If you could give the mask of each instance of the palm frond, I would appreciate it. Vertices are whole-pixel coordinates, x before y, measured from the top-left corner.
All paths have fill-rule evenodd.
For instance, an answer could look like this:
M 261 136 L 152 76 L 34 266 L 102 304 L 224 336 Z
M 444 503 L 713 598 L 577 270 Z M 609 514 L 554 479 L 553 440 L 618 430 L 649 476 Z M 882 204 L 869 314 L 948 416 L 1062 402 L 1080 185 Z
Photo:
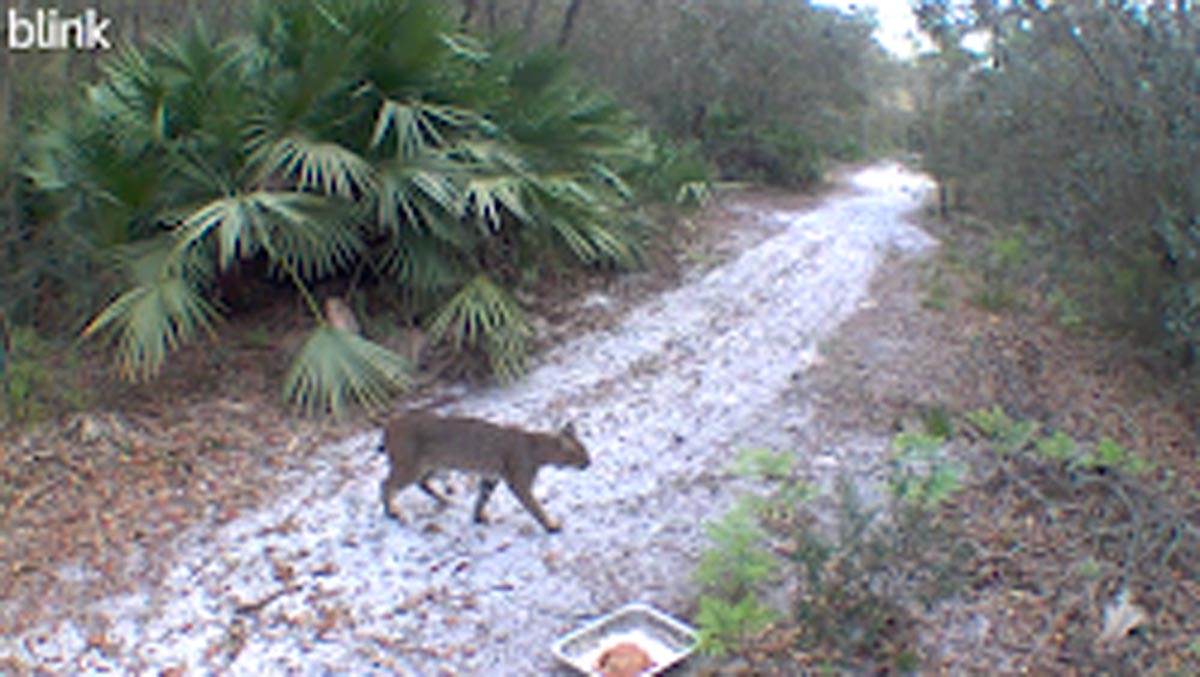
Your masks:
M 328 200 L 315 201 L 295 217 L 272 219 L 268 228 L 270 242 L 264 246 L 274 264 L 291 268 L 303 278 L 309 280 L 321 279 L 342 270 L 350 270 L 366 249 L 360 233 L 348 219 L 354 213 L 347 205 Z
M 524 314 L 514 298 L 485 275 L 481 274 L 470 281 L 436 313 L 430 327 L 430 335 L 436 340 L 449 340 L 453 348 L 459 351 L 467 347 L 482 347 L 488 355 L 494 373 L 505 381 L 515 378 L 525 371 L 527 364 L 527 341 L 532 333 Z
M 471 217 L 479 224 L 494 232 L 500 230 L 504 222 L 504 213 L 510 213 L 522 222 L 529 222 L 531 218 L 522 198 L 525 182 L 523 177 L 509 174 L 471 177 L 464 188 L 460 199 L 462 212 Z
M 228 76 L 244 52 L 231 42 L 218 42 L 211 38 L 203 21 L 196 21 L 174 39 L 162 39 L 155 42 L 151 52 L 151 59 L 159 64 L 169 80 L 195 85 L 208 85 Z
M 323 324 L 312 332 L 291 366 L 283 387 L 284 399 L 310 414 L 321 412 L 341 413 L 349 400 L 370 409 L 378 409 L 385 404 L 389 396 L 408 387 L 411 367 L 404 358 L 358 335 Z
M 198 21 L 178 37 L 157 41 L 148 56 L 168 88 L 165 98 L 167 134 L 171 139 L 180 141 L 195 150 L 209 153 L 236 154 L 236 161 L 242 161 L 240 150 L 247 114 L 258 101 L 248 78 L 251 53 L 232 41 L 216 40 L 209 36 L 202 22 Z
M 579 260 L 591 264 L 612 264 L 626 268 L 634 267 L 641 261 L 642 251 L 637 229 L 633 228 L 632 218 L 621 214 L 591 188 L 569 177 L 552 177 L 538 183 L 538 202 L 542 213 L 537 223 L 547 225 Z
M 435 238 L 417 233 L 409 233 L 395 239 L 394 243 L 380 256 L 382 270 L 412 292 L 429 293 L 448 289 L 462 282 L 465 276 L 455 260 Z
M 466 246 L 463 229 L 459 227 L 459 188 L 454 178 L 463 170 L 439 154 L 423 154 L 414 160 L 406 162 L 394 161 L 386 164 L 380 169 L 378 190 L 375 196 L 377 203 L 377 222 L 384 230 L 394 237 L 407 228 L 424 228 L 456 246 Z
M 571 208 L 586 210 L 596 208 L 605 209 L 609 206 L 599 193 L 573 173 L 543 174 L 535 184 L 538 189 L 539 196 L 550 204 L 561 205 Z
M 156 72 L 144 53 L 134 47 L 127 47 L 120 50 L 104 67 L 106 82 L 88 88 L 88 98 L 92 108 L 99 117 L 109 122 L 116 135 L 122 140 L 137 139 L 163 141 L 167 136 L 167 114 L 166 103 L 169 87 L 160 73 Z
M 327 200 L 317 195 L 292 192 L 257 191 L 214 199 L 187 216 L 179 231 L 179 250 L 187 249 L 215 237 L 219 266 L 224 270 L 237 258 L 246 258 L 263 249 L 267 250 L 273 260 L 287 259 L 295 264 L 298 270 L 327 272 L 350 258 L 362 248 L 355 232 L 332 219 L 331 206 Z
M 205 254 L 197 250 L 180 251 L 176 246 L 177 239 L 172 233 L 164 232 L 156 236 L 109 248 L 99 258 L 120 273 L 123 280 L 134 286 L 149 285 L 164 277 L 182 277 L 192 282 L 198 287 L 203 287 L 211 281 L 211 269 Z
M 159 241 L 128 248 L 123 266 L 134 285 L 114 300 L 84 328 L 84 337 L 108 332 L 117 342 L 118 365 L 122 376 L 132 381 L 150 379 L 158 373 L 168 353 L 196 335 L 201 330 L 211 334 L 218 315 L 215 309 L 203 296 L 199 283 L 203 278 L 201 269 L 192 261 L 177 258 L 165 237 Z
M 110 124 L 96 116 L 94 111 L 85 107 L 80 110 L 60 110 L 48 116 L 34 128 L 25 145 L 26 152 L 20 170 L 48 200 L 40 205 L 42 209 L 50 208 L 61 222 L 70 224 L 80 238 L 100 247 L 128 242 L 154 232 L 148 225 L 161 203 L 157 199 L 164 181 L 164 168 L 153 155 L 130 145 L 123 145 L 110 130 Z
M 613 191 L 622 200 L 628 203 L 632 203 L 635 199 L 633 191 L 623 179 L 611 168 L 604 164 L 598 162 L 592 164 L 591 168 L 592 172 L 601 182 L 605 186 Z
M 376 180 L 374 168 L 363 157 L 338 143 L 327 141 L 318 141 L 292 134 L 284 136 L 264 146 L 261 139 L 252 140 L 251 144 L 267 150 L 255 156 L 268 174 L 276 172 L 293 180 L 298 190 L 316 191 L 328 195 L 334 195 L 352 200 L 375 189 Z
M 524 175 L 528 170 L 528 164 L 523 156 L 518 153 L 509 145 L 499 141 L 483 139 L 462 139 L 448 153 L 449 157 L 481 172 L 505 172 Z
M 595 255 L 591 262 L 614 265 L 623 268 L 634 268 L 642 261 L 642 250 L 639 243 L 622 225 L 613 223 L 602 223 L 592 220 L 584 220 L 577 225 L 578 229 L 590 243 Z
M 578 224 L 569 219 L 563 218 L 551 218 L 548 222 L 554 231 L 578 259 L 587 263 L 596 263 L 600 260 L 599 252 L 592 241 Z
M 370 145 L 377 149 L 388 137 L 395 136 L 397 154 L 404 159 L 411 158 L 430 147 L 440 147 L 447 144 L 442 128 L 461 128 L 478 125 L 480 118 L 473 111 L 453 106 L 432 104 L 418 100 L 406 101 L 385 100 L 381 103 Z
M 527 222 L 532 218 L 525 205 L 523 196 L 527 182 L 533 178 L 527 171 L 524 159 L 504 143 L 490 140 L 474 139 L 461 141 L 445 154 L 449 161 L 460 163 L 463 183 L 455 210 L 459 214 L 471 218 L 478 224 L 494 232 L 502 228 L 504 212 L 510 213 L 520 221 Z
M 462 59 L 473 65 L 479 66 L 485 64 L 490 57 L 489 52 L 479 41 L 466 34 L 444 34 L 440 36 L 442 42 L 454 56 Z

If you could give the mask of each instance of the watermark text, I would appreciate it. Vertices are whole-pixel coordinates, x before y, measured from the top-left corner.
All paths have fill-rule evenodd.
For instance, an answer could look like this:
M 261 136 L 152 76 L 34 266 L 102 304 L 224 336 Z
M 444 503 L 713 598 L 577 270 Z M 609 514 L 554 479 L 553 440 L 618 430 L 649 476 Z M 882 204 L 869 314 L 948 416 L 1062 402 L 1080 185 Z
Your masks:
M 10 7 L 7 11 L 6 35 L 8 48 L 13 51 L 56 50 L 107 50 L 112 46 L 105 32 L 110 29 L 111 19 L 102 17 L 96 9 L 87 9 L 76 15 L 63 16 L 54 8 L 33 10 L 23 13 Z

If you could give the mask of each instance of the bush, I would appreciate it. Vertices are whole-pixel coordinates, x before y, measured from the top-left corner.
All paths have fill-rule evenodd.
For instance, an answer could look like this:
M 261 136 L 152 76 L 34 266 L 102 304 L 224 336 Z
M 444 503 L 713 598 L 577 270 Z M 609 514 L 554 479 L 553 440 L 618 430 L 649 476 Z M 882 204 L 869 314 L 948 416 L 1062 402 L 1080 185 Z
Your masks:
M 925 117 L 926 165 L 945 187 L 956 186 L 966 208 L 975 210 L 1020 237 L 1026 226 L 1045 248 L 1038 266 L 1089 315 L 1121 328 L 1134 328 L 1141 340 L 1193 361 L 1200 338 L 1200 174 L 1200 116 L 1195 115 L 1195 84 L 1200 71 L 1195 58 L 1196 11 L 1160 3 L 1065 3 L 976 14 L 950 11 L 947 4 L 923 1 L 919 13 L 925 26 L 939 39 L 942 54 L 925 62 L 934 95 L 924 104 L 934 109 Z M 988 54 L 972 55 L 957 46 L 962 34 L 983 29 L 993 38 Z M 998 287 L 987 304 L 1004 305 L 1006 294 Z
M 630 181 L 639 188 L 639 192 L 652 200 L 683 205 L 705 205 L 711 198 L 711 182 L 715 174 L 712 165 L 706 158 L 698 142 L 694 141 L 676 142 L 664 136 L 654 140 L 653 160 L 636 167 L 630 175 Z
M 929 435 L 901 435 L 896 438 L 890 473 L 888 510 L 864 503 L 854 483 L 841 477 L 835 487 L 832 518 L 819 506 L 821 495 L 796 478 L 790 456 L 758 450 L 741 453 L 735 467 L 737 473 L 766 485 L 767 495 L 747 495 L 709 529 L 712 546 L 703 553 L 696 575 L 704 589 L 697 621 L 704 649 L 714 656 L 738 655 L 756 670 L 797 669 L 794 656 L 803 656 L 815 666 L 861 669 L 911 671 L 919 662 L 914 633 L 905 608 L 915 600 L 928 603 L 953 593 L 961 584 L 970 551 L 937 516 L 941 505 L 958 491 L 961 468 L 943 458 L 943 439 Z M 761 601 L 762 595 L 781 586 L 791 591 L 785 614 Z
M 4 312 L 0 310 L 0 420 L 30 421 L 39 419 L 63 409 L 79 410 L 92 402 L 92 394 L 79 383 L 79 357 L 75 346 L 56 344 L 45 339 L 30 327 L 10 325 L 6 322 Z
M 283 387 L 285 398 L 308 411 L 338 411 L 349 401 L 376 406 L 408 383 L 406 360 L 364 337 L 329 334 L 346 329 L 327 317 L 316 289 L 373 285 L 377 298 L 424 322 L 431 338 L 460 353 L 485 357 L 499 378 L 514 378 L 523 368 L 529 327 L 515 291 L 544 268 L 568 264 L 611 269 L 639 266 L 647 229 L 621 171 L 645 162 L 651 149 L 628 113 L 603 92 L 580 81 L 557 50 L 521 53 L 498 42 L 492 49 L 461 33 L 444 4 L 430 0 L 333 1 L 289 0 L 255 4 L 248 34 L 215 40 L 201 23 L 145 49 L 129 48 L 104 61 L 103 77 L 88 88 L 88 96 L 49 115 L 30 138 L 23 172 L 29 177 L 39 217 L 16 262 L 27 269 L 35 259 L 61 263 L 41 271 L 86 300 L 91 319 L 83 333 L 112 341 L 122 376 L 133 380 L 153 378 L 179 344 L 213 334 L 240 285 L 238 271 L 253 271 L 294 288 L 314 326 Z

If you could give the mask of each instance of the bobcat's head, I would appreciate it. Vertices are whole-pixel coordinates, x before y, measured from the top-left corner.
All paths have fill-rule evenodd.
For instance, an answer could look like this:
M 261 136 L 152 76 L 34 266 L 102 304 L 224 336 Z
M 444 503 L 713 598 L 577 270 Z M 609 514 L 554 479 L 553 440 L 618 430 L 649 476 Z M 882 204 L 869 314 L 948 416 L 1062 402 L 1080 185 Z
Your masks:
M 590 457 L 588 451 L 576 435 L 573 423 L 568 423 L 554 437 L 558 453 L 558 464 L 565 466 L 572 466 L 582 469 L 588 467 L 590 463 Z

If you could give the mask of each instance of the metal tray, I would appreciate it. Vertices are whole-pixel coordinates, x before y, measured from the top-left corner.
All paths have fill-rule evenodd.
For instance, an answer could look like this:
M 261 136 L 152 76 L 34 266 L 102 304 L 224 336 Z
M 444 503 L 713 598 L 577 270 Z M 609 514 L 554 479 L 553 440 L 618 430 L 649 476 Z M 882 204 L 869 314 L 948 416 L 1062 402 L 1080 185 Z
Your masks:
M 601 674 L 596 668 L 597 661 L 603 652 L 620 643 L 630 642 L 643 649 L 655 664 L 641 675 L 658 675 L 683 660 L 695 650 L 697 642 L 696 633 L 690 626 L 644 603 L 630 603 L 563 636 L 552 645 L 552 652 L 559 660 L 584 674 L 596 676 Z

